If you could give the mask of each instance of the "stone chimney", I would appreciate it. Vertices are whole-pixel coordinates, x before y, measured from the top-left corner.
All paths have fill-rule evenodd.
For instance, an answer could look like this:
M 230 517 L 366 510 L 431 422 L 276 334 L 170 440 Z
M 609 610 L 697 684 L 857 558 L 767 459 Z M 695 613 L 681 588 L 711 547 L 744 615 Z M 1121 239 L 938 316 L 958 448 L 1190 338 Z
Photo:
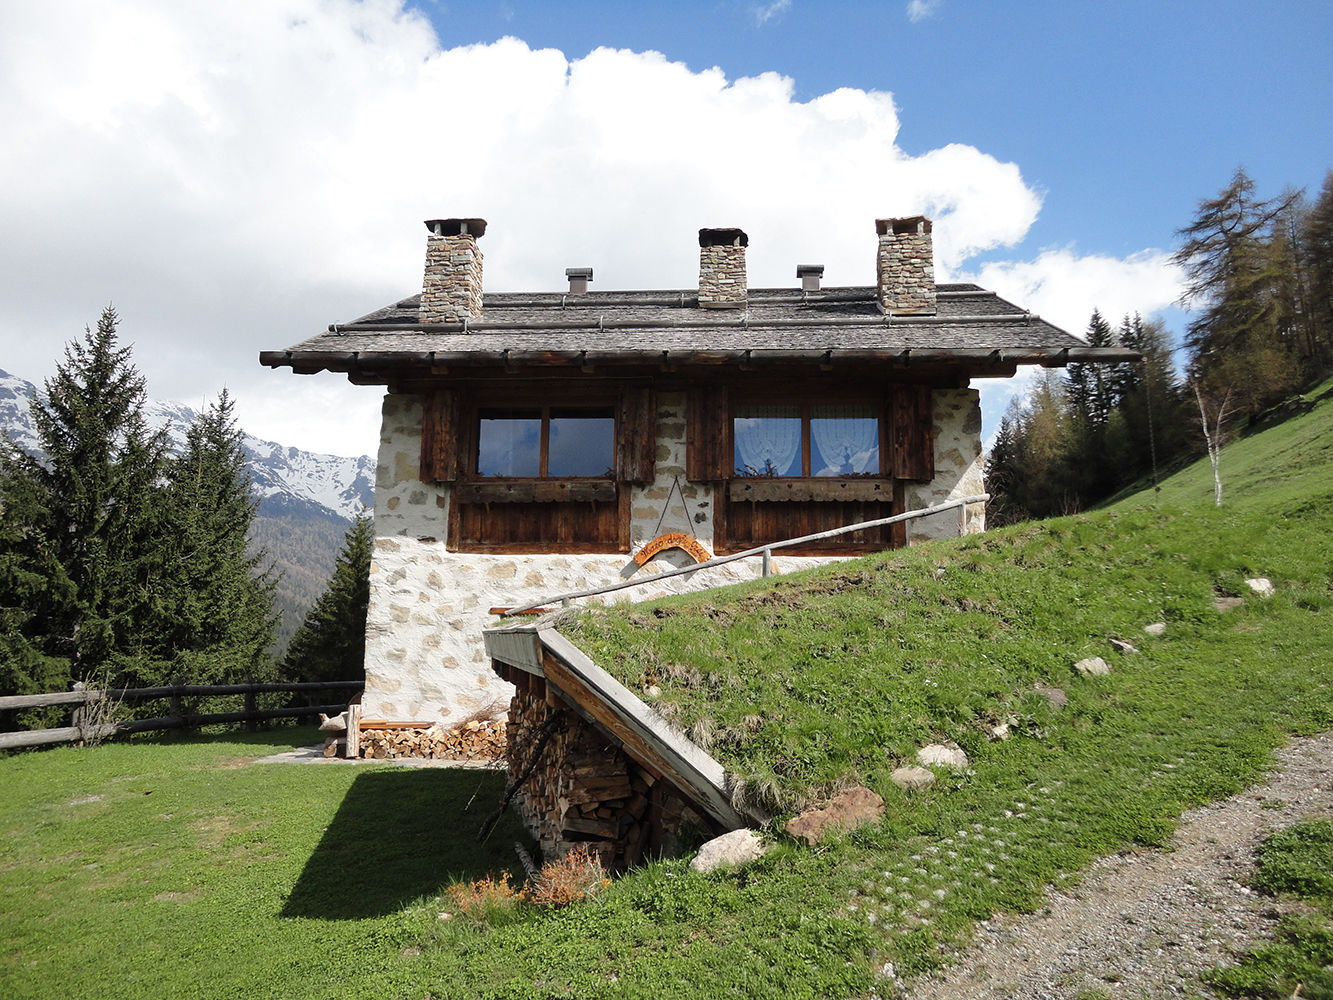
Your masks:
M 419 318 L 420 323 L 459 322 L 480 317 L 482 310 L 482 275 L 483 255 L 477 245 L 477 238 L 485 234 L 486 222 L 482 219 L 455 219 L 426 220 L 428 236 Z
M 747 305 L 746 251 L 748 237 L 742 230 L 734 228 L 699 229 L 700 261 L 699 292 L 699 305 L 704 308 L 743 308 Z
M 935 314 L 937 310 L 933 263 L 932 222 L 922 215 L 908 218 L 875 220 L 879 238 L 877 258 L 877 300 L 882 311 L 889 314 Z

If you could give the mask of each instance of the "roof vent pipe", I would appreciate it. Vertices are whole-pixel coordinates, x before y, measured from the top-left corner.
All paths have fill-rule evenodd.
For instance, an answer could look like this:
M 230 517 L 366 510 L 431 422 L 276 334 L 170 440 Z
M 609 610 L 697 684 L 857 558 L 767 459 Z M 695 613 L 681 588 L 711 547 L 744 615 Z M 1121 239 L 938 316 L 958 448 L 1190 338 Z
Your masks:
M 743 308 L 747 305 L 746 249 L 749 237 L 742 230 L 735 228 L 699 229 L 700 267 L 698 302 L 702 308 Z
M 565 273 L 569 283 L 569 295 L 582 295 L 588 292 L 588 283 L 593 280 L 593 269 L 589 267 L 581 267 L 579 268 L 567 268 Z
M 419 309 L 419 323 L 461 322 L 482 316 L 482 274 L 483 256 L 475 241 L 486 231 L 486 220 L 454 218 L 427 220 L 428 237 L 421 299 Z
M 932 222 L 924 216 L 876 220 L 876 228 L 879 239 L 877 257 L 877 300 L 882 311 L 889 315 L 918 314 L 932 315 L 937 312 L 933 261 Z
M 796 275 L 801 281 L 802 291 L 820 291 L 822 275 L 824 271 L 824 265 L 807 265 L 797 265 Z

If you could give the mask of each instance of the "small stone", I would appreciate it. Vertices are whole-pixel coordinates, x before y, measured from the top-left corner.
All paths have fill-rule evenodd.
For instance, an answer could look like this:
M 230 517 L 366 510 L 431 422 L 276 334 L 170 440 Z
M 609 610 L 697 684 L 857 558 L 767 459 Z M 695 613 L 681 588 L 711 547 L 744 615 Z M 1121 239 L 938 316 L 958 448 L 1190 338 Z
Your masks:
M 651 698 L 659 698 L 662 692 L 660 686 L 656 684 L 652 684 L 645 688 L 645 694 Z
M 1156 622 L 1145 626 L 1143 630 L 1146 634 L 1156 637 L 1164 634 L 1166 630 L 1167 626 L 1165 622 Z
M 925 766 L 941 766 L 953 769 L 962 769 L 968 767 L 969 761 L 964 751 L 955 746 L 948 746 L 941 744 L 930 744 L 918 750 L 916 756 L 918 763 Z
M 788 835 L 803 840 L 811 847 L 832 834 L 853 829 L 870 822 L 878 820 L 884 811 L 884 802 L 878 794 L 862 786 L 858 786 L 834 797 L 827 808 L 808 811 L 795 817 L 785 825 L 784 830 Z
M 1123 654 L 1135 654 L 1139 651 L 1130 642 L 1116 637 L 1110 637 L 1109 641 L 1113 648 Z
M 1261 577 L 1245 579 L 1245 582 L 1253 592 L 1260 596 L 1265 597 L 1271 596 L 1275 592 L 1275 588 L 1271 581 L 1267 578 Z
M 738 829 L 713 839 L 703 844 L 689 866 L 693 870 L 699 872 L 711 872 L 722 866 L 736 866 L 743 865 L 762 856 L 765 851 L 761 838 L 754 831 L 747 829 Z
M 1006 722 L 1002 722 L 988 728 L 988 734 L 991 740 L 998 741 L 1006 740 L 1010 734 L 1010 724 Z
M 1072 668 L 1080 674 L 1086 676 L 1103 676 L 1111 673 L 1111 668 L 1102 657 L 1091 657 L 1075 662 Z
M 890 780 L 895 784 L 904 789 L 918 789 L 928 787 L 934 783 L 936 779 L 934 774 L 927 768 L 919 766 L 904 766 L 894 770 L 890 776 Z
M 1242 598 L 1234 596 L 1219 596 L 1214 599 L 1213 604 L 1214 608 L 1220 612 L 1226 612 L 1240 606 L 1243 602 Z
M 1069 702 L 1066 694 L 1063 689 L 1048 687 L 1038 684 L 1034 684 L 1034 690 L 1040 695 L 1048 701 L 1052 708 L 1058 709 L 1064 706 Z

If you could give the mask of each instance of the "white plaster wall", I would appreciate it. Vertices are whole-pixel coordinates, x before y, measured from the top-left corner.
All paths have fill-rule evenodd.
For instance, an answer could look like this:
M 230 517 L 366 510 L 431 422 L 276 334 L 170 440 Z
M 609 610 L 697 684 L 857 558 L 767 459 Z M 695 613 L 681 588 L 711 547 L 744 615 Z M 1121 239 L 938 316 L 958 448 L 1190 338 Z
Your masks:
M 491 673 L 481 640 L 482 629 L 495 622 L 490 606 L 515 606 L 634 578 L 650 580 L 665 570 L 693 562 L 680 550 L 664 551 L 640 569 L 627 554 L 568 555 L 544 554 L 516 556 L 449 552 L 446 547 L 449 488 L 419 482 L 418 471 L 422 406 L 419 396 L 385 396 L 375 504 L 375 547 L 371 566 L 363 717 L 396 720 L 457 720 L 492 704 L 502 715 L 513 690 Z M 713 535 L 711 487 L 685 481 L 685 394 L 658 394 L 658 442 L 654 483 L 632 489 L 631 539 L 634 550 L 665 532 L 693 533 L 711 552 Z M 946 496 L 980 492 L 980 413 L 977 392 L 935 392 L 936 482 L 909 494 L 909 506 L 923 506 Z M 760 577 L 762 561 L 757 557 L 606 595 L 605 601 L 637 601 Z M 913 531 L 909 524 L 909 538 L 914 541 L 959 533 L 959 515 L 952 511 Z M 828 557 L 783 557 L 773 559 L 776 570 L 788 572 L 836 560 Z M 966 531 L 981 531 L 980 514 L 968 516 Z M 677 479 L 682 491 L 671 490 Z

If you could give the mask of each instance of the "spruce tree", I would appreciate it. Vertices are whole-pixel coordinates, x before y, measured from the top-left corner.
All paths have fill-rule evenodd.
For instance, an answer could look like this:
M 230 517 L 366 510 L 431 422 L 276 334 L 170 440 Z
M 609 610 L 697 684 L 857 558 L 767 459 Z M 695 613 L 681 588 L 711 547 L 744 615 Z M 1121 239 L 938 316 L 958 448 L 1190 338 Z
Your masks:
M 369 597 L 369 571 L 373 541 L 373 521 L 369 515 L 361 514 L 348 531 L 328 586 L 307 615 L 291 642 L 282 666 L 282 677 L 292 681 L 364 680 L 365 628 Z
M 36 666 L 49 677 L 92 682 L 136 681 L 156 675 L 160 656 L 154 619 L 162 594 L 162 556 L 159 543 L 165 512 L 161 482 L 165 458 L 164 437 L 148 432 L 142 412 L 146 398 L 144 381 L 130 361 L 130 348 L 118 346 L 116 311 L 108 306 L 94 330 L 68 345 L 56 372 L 30 406 L 44 459 L 40 462 L 11 448 L 4 458 L 1 476 L 6 519 L 11 522 L 0 544 L 9 593 L 23 597 L 22 622 L 10 617 L 15 637 L 5 648 L 9 671 L 30 671 Z
M 231 397 L 225 389 L 215 403 L 207 408 L 188 429 L 185 450 L 168 464 L 167 495 L 173 531 L 161 542 L 167 549 L 170 584 L 164 598 L 163 647 L 170 653 L 172 677 L 196 685 L 272 679 L 273 669 L 267 653 L 278 620 L 272 606 L 275 580 L 265 564 L 264 552 L 248 552 L 247 536 L 257 505 Z

